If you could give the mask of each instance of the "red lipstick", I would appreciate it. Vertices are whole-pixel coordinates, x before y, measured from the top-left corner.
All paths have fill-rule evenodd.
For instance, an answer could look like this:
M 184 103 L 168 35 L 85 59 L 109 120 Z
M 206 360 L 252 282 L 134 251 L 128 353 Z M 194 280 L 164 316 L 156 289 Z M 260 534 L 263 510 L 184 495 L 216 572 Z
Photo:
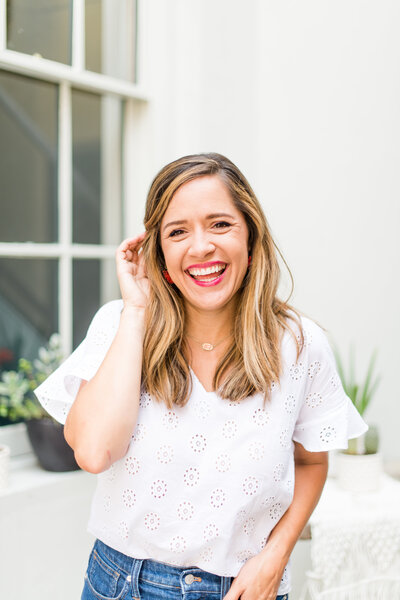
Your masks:
M 212 286 L 217 285 L 221 282 L 230 266 L 228 264 L 227 266 L 221 275 L 215 279 L 214 279 L 210 281 L 199 281 L 193 278 L 187 273 L 186 273 L 193 283 L 199 286 L 204 287 L 208 287 Z
M 211 266 L 213 266 L 217 264 L 228 264 L 222 261 L 210 261 L 212 262 L 207 262 L 199 264 L 193 264 L 187 267 L 186 269 L 197 268 L 207 268 Z

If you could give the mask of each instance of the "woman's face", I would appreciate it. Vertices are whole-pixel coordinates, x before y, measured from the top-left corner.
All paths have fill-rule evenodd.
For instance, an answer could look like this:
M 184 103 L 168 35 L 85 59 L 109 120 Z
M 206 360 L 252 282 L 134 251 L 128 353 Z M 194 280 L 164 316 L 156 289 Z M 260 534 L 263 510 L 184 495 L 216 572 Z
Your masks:
M 240 287 L 248 267 L 248 229 L 244 216 L 235 206 L 227 187 L 217 175 L 198 177 L 182 185 L 173 196 L 161 222 L 160 233 L 161 246 L 169 275 L 187 302 L 198 309 L 213 310 L 223 307 L 233 298 Z

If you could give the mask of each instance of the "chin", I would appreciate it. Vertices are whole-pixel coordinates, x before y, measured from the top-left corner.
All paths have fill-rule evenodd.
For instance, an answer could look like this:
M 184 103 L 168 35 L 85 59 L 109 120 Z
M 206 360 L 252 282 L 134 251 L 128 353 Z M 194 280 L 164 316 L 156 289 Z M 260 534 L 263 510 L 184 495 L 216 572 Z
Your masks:
M 213 297 L 205 298 L 201 300 L 197 298 L 188 298 L 184 296 L 185 301 L 186 301 L 194 306 L 199 309 L 207 310 L 211 311 L 223 308 L 231 302 L 235 296 L 235 294 L 233 295 L 225 296 L 217 298 Z

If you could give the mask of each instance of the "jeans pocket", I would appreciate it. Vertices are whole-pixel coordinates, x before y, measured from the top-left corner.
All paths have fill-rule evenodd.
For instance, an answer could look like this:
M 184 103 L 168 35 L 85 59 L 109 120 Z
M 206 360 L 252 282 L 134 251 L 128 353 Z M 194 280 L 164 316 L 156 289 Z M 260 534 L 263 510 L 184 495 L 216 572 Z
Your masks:
M 96 549 L 92 549 L 87 570 L 85 576 L 86 581 L 93 596 L 99 600 L 122 600 L 128 590 L 129 582 L 125 574 L 120 572 L 116 567 L 107 561 L 107 557 L 100 555 Z

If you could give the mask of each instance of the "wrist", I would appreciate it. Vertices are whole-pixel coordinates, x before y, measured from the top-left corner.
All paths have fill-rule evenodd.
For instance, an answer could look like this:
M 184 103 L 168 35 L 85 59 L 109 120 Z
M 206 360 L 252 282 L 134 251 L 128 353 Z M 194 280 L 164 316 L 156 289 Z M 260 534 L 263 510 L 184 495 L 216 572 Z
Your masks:
M 270 560 L 269 555 L 273 555 L 275 557 L 281 562 L 286 565 L 291 555 L 294 545 L 286 536 L 272 535 L 273 532 L 271 532 L 266 544 L 262 550 L 261 553 L 268 557 L 267 560 Z
M 130 325 L 144 330 L 145 322 L 145 313 L 146 309 L 143 307 L 138 307 L 131 305 L 125 304 L 121 312 L 121 320 L 130 323 Z

